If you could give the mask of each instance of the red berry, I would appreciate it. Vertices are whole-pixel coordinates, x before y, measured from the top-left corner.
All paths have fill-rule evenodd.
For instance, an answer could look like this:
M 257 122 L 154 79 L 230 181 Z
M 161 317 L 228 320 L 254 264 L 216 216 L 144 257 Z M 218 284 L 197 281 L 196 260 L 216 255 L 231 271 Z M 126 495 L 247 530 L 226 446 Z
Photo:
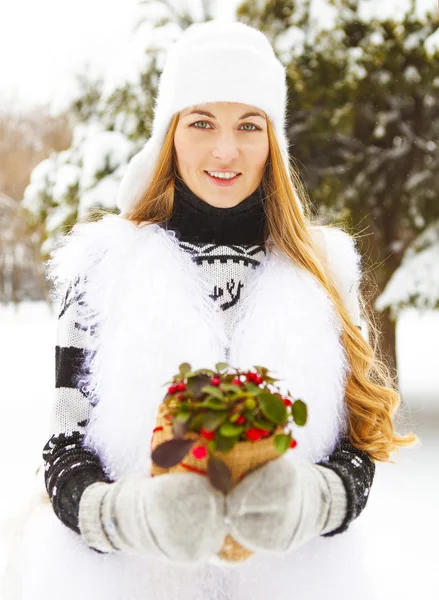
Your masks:
M 208 440 L 212 440 L 213 439 L 215 435 L 215 431 L 209 431 L 202 428 L 200 432 L 203 437 Z
M 283 398 L 283 402 L 286 407 L 292 406 L 292 401 L 286 398 Z
M 290 448 L 295 448 L 297 445 L 297 441 L 293 439 L 290 444 Z
M 265 434 L 266 430 L 261 429 L 257 428 L 251 428 L 247 430 L 246 435 L 247 439 L 251 440 L 252 441 L 256 441 L 260 439 Z
M 186 389 L 186 384 L 183 382 L 179 382 L 181 383 L 178 383 L 176 387 L 177 387 L 177 391 L 185 391 Z
M 238 425 L 241 425 L 245 423 L 246 422 L 246 418 L 242 415 L 240 415 L 236 421 L 237 426 Z
M 195 447 L 192 450 L 192 455 L 197 459 L 201 459 L 205 458 L 207 454 L 207 450 L 205 446 L 200 445 Z
M 177 386 L 173 384 L 174 385 L 171 385 L 168 389 L 168 393 L 170 394 L 174 394 L 177 390 Z
M 211 380 L 211 384 L 215 386 L 219 386 L 221 382 L 220 378 L 216 377 L 213 377 Z
M 179 393 L 177 397 L 178 400 L 180 401 L 184 400 L 185 396 L 183 393 Z
M 259 375 L 255 375 L 257 376 L 255 377 L 254 382 L 258 385 L 262 383 L 263 383 L 264 379 Z
M 236 379 L 233 379 L 231 383 L 238 386 L 242 386 L 242 383 L 240 379 L 238 378 L 234 378 Z
M 256 376 L 257 378 L 257 374 L 253 372 L 249 371 L 248 373 L 247 371 L 246 377 L 248 381 L 254 382 L 255 378 Z

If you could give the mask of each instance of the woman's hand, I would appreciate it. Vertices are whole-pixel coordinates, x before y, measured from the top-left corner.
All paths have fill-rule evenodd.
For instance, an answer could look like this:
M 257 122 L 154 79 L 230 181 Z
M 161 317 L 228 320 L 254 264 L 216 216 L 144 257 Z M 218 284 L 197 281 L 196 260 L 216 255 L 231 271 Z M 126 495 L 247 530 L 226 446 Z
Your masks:
M 224 520 L 225 496 L 211 485 L 205 476 L 193 473 L 169 473 L 151 478 L 142 474 L 134 474 L 122 477 L 114 483 L 96 483 L 86 488 L 81 498 L 79 513 L 79 524 L 82 536 L 88 545 L 103 552 L 121 551 L 129 554 L 154 555 L 176 562 L 187 563 L 203 562 L 219 551 L 224 541 L 226 530 Z
M 335 529 L 344 518 L 346 507 L 346 497 L 341 479 L 330 469 L 302 461 L 289 461 L 285 456 L 265 464 L 250 473 L 226 495 L 226 519 L 230 525 L 229 532 L 243 546 L 254 552 L 260 551 L 279 553 L 294 549 L 320 534 Z M 336 502 L 332 501 L 336 495 Z

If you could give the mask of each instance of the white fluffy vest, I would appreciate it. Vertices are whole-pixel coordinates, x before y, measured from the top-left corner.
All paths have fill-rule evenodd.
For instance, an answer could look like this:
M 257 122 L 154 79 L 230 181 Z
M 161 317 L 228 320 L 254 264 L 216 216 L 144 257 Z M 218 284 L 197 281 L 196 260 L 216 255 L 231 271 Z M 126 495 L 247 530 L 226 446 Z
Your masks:
M 55 300 L 62 296 L 68 283 L 76 277 L 87 275 L 85 286 L 87 307 L 83 316 L 99 326 L 90 348 L 96 354 L 89 362 L 90 373 L 82 382 L 98 400 L 87 428 L 86 445 L 98 452 L 107 474 L 114 479 L 129 473 L 150 471 L 150 444 L 158 406 L 164 397 L 168 384 L 182 362 L 189 362 L 193 368 L 214 368 L 216 362 L 226 360 L 225 348 L 228 344 L 219 308 L 209 296 L 210 292 L 200 270 L 185 251 L 180 248 L 174 235 L 157 225 L 145 224 L 138 229 L 133 223 L 114 215 L 108 215 L 98 222 L 78 225 L 64 238 L 48 263 L 49 273 L 55 284 Z M 293 434 L 299 445 L 287 454 L 291 459 L 320 460 L 332 451 L 346 426 L 345 386 L 349 365 L 340 338 L 340 322 L 332 303 L 319 282 L 277 249 L 268 252 L 242 306 L 240 317 L 230 343 L 229 365 L 243 369 L 258 365 L 266 366 L 279 381 L 280 390 L 302 400 L 308 405 L 308 421 L 304 427 L 293 426 Z M 338 230 L 325 233 L 325 247 L 334 264 L 351 266 L 346 272 L 348 278 L 354 271 L 356 258 L 352 243 Z M 344 278 L 337 274 L 342 288 Z

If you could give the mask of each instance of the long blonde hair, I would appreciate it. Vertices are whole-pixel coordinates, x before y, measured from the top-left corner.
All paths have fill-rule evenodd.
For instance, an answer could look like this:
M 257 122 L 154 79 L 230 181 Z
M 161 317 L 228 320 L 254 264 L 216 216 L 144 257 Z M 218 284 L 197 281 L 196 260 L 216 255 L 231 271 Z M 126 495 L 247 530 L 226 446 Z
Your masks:
M 395 381 L 381 358 L 378 344 L 379 332 L 377 326 L 365 309 L 364 299 L 360 293 L 359 298 L 362 309 L 362 317 L 373 340 L 373 346 L 367 342 L 351 318 L 334 282 L 330 276 L 325 257 L 315 243 L 309 229 L 313 224 L 307 194 L 294 167 L 290 165 L 291 184 L 272 125 L 267 117 L 268 136 L 270 151 L 261 185 L 264 191 L 267 220 L 266 230 L 275 245 L 295 263 L 308 271 L 318 279 L 332 300 L 342 324 L 342 339 L 351 367 L 345 394 L 349 426 L 349 439 L 352 445 L 366 452 L 376 461 L 395 463 L 388 456 L 401 447 L 409 447 L 419 443 L 419 438 L 411 432 L 401 436 L 396 432 L 393 418 L 401 402 Z M 174 136 L 179 120 L 179 113 L 173 117 L 157 162 L 157 166 L 149 187 L 131 212 L 126 218 L 138 224 L 142 222 L 160 223 L 170 218 L 173 207 L 175 179 L 178 175 L 174 143 Z M 303 207 L 303 214 L 298 206 L 299 201 Z

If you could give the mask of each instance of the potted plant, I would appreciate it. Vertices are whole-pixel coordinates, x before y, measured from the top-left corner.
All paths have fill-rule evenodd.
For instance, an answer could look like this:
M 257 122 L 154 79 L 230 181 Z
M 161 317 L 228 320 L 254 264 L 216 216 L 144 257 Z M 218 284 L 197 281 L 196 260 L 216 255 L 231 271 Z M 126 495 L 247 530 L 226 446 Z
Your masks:
M 252 470 L 283 455 L 288 449 L 296 447 L 297 441 L 293 438 L 290 427 L 293 422 L 299 426 L 305 425 L 307 418 L 307 405 L 300 399 L 292 400 L 289 391 L 287 397 L 282 395 L 275 383 L 278 379 L 271 377 L 267 368 L 258 366 L 247 372 L 232 368 L 225 362 L 215 364 L 215 370 L 203 369 L 193 371 L 190 364 L 184 363 L 179 366 L 179 373 L 168 382 L 169 388 L 159 409 L 151 443 L 152 476 L 173 472 L 193 471 L 206 476 L 214 487 L 226 494 L 241 479 Z M 236 562 L 246 559 L 253 554 L 228 535 L 219 555 L 222 560 Z

